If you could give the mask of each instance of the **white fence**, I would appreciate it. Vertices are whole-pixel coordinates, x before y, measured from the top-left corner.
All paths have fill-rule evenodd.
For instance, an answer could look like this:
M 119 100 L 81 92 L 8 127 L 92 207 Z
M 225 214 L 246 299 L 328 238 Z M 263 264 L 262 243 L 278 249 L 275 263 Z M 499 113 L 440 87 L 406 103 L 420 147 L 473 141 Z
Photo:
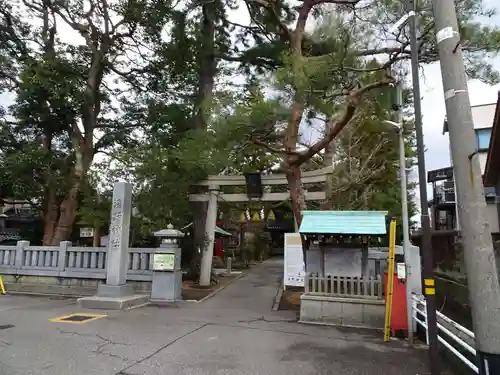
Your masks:
M 307 273 L 305 279 L 305 294 L 317 294 L 338 297 L 358 298 L 371 299 L 383 299 L 383 282 L 381 276 L 372 276 L 363 278 L 357 277 L 348 277 L 325 275 L 327 276 L 320 276 L 315 273 Z
M 107 248 L 79 247 L 72 247 L 70 242 L 62 242 L 60 246 L 30 246 L 28 241 L 19 241 L 16 246 L 0 246 L 0 274 L 11 275 L 24 275 L 98 279 L 106 279 Z M 129 255 L 127 276 L 127 280 L 144 281 L 151 281 L 152 273 L 150 264 L 153 248 L 130 248 L 128 251 Z
M 438 341 L 443 345 L 466 365 L 476 373 L 478 373 L 478 367 L 461 352 L 457 347 L 463 349 L 463 352 L 469 352 L 475 359 L 476 353 L 474 345 L 475 336 L 473 332 L 462 326 L 438 311 L 436 311 L 437 317 Z M 426 302 L 423 296 L 418 297 L 414 295 L 412 298 L 413 300 L 412 306 L 413 318 L 419 325 L 425 329 L 427 345 L 429 342 L 427 327 L 427 323 Z

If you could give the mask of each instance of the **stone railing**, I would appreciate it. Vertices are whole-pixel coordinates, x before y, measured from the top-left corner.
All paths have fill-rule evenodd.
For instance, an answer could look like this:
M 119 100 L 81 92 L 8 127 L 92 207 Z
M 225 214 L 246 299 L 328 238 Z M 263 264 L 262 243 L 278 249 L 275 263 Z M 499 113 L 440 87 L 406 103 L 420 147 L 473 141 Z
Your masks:
M 305 279 L 305 294 L 320 295 L 336 297 L 342 297 L 368 299 L 383 299 L 383 281 L 381 276 L 371 276 L 363 278 L 359 277 L 346 277 L 326 275 L 327 276 L 320 276 L 314 273 L 307 273 Z
M 60 277 L 90 279 L 106 279 L 107 248 L 79 247 L 73 247 L 70 242 L 63 242 L 58 246 L 30 246 L 28 241 L 19 241 L 16 246 L 0 246 L 0 275 L 37 276 Z M 128 248 L 128 263 L 127 280 L 134 281 L 151 281 L 152 275 L 150 264 L 153 248 Z

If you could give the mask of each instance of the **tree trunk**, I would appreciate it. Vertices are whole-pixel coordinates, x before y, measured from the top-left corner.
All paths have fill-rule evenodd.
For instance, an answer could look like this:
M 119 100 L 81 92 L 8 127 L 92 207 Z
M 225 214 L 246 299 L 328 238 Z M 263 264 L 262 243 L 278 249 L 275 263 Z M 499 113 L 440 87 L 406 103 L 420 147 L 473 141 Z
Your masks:
M 59 206 L 57 200 L 55 188 L 48 186 L 45 197 L 45 206 L 43 215 L 44 225 L 43 245 L 48 246 L 52 244 L 52 240 L 56 227 L 59 216 Z
M 57 197 L 57 192 L 52 179 L 52 172 L 49 166 L 47 167 L 43 175 L 45 186 L 43 216 L 44 226 L 43 245 L 47 246 L 50 245 L 54 234 L 59 215 L 59 203 Z M 41 138 L 41 144 L 42 148 L 47 155 L 51 157 L 53 135 L 47 130 Z
M 92 246 L 95 247 L 99 247 L 100 245 L 100 227 L 99 225 L 95 225 L 94 227 L 93 238 L 93 242 Z
M 78 194 L 80 190 L 80 182 L 74 184 L 70 189 L 67 195 L 61 203 L 59 207 L 60 214 L 54 234 L 52 238 L 51 245 L 55 246 L 59 245 L 61 241 L 67 241 L 70 237 L 72 233 L 73 226 L 76 216 L 78 205 Z
M 199 257 L 203 249 L 206 238 L 205 233 L 205 227 L 206 217 L 208 206 L 207 202 L 192 202 L 194 220 L 193 225 L 193 235 L 195 250 L 195 258 Z
M 201 36 L 201 48 L 199 57 L 198 86 L 198 91 L 196 99 L 196 112 L 193 120 L 194 128 L 199 131 L 206 131 L 207 127 L 207 119 L 209 116 L 210 107 L 212 99 L 214 86 L 214 79 L 217 68 L 217 62 L 215 58 L 215 21 L 216 13 L 215 2 L 207 2 L 202 5 Z M 195 255 L 194 259 L 198 260 L 202 252 L 198 254 L 198 249 L 203 250 L 205 242 L 205 224 L 208 206 L 207 202 L 195 202 L 193 205 L 193 214 L 194 218 L 193 227 L 194 243 Z
M 58 246 L 61 241 L 66 241 L 70 238 L 77 212 L 79 202 L 78 200 L 81 187 L 93 157 L 93 149 L 89 147 L 85 147 L 84 141 L 79 137 L 72 140 L 75 147 L 75 165 L 69 177 L 70 185 L 66 195 L 59 206 L 59 216 L 54 234 L 51 241 L 51 245 Z
M 288 167 L 287 173 L 286 173 L 292 206 L 292 209 L 297 226 L 299 229 L 302 221 L 302 211 L 307 209 L 304 191 L 301 180 L 301 172 L 300 165 L 293 165 L 293 164 Z M 309 247 L 309 243 L 305 236 L 301 235 L 303 254 L 304 264 L 307 268 L 307 251 Z
M 325 183 L 325 201 L 321 204 L 321 209 L 326 210 L 331 210 L 333 205 L 332 203 L 333 195 L 333 180 L 331 175 L 329 175 Z M 325 148 L 323 158 L 323 167 L 331 167 L 333 166 L 335 151 L 336 150 L 335 139 Z

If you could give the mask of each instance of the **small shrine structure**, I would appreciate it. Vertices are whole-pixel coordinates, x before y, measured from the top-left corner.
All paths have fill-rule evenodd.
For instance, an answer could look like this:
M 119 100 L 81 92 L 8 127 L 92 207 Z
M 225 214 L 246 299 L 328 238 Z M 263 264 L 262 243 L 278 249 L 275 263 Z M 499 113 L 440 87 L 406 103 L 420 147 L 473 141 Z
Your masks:
M 381 237 L 387 235 L 387 212 L 381 211 L 305 211 L 299 231 L 310 244 L 306 256 L 305 292 L 301 298 L 301 309 L 300 320 L 305 323 L 318 323 L 369 328 L 383 328 L 385 307 L 383 297 L 383 270 L 375 266 L 375 261 L 370 259 L 370 247 L 380 246 Z

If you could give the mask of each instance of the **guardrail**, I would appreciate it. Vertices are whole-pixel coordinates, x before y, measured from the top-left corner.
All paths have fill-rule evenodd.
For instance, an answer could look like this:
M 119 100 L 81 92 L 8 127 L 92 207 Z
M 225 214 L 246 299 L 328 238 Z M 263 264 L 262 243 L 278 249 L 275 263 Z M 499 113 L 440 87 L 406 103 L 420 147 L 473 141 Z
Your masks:
M 455 345 L 459 346 L 465 351 L 476 357 L 476 351 L 473 345 L 475 338 L 474 333 L 440 312 L 436 310 L 437 319 L 438 337 L 438 341 L 472 370 L 476 373 L 478 373 L 478 367 L 463 354 L 453 346 L 451 342 L 446 340 L 446 336 L 452 339 Z M 427 324 L 426 302 L 424 296 L 418 296 L 412 295 L 412 314 L 415 322 L 425 329 L 427 345 L 429 343 Z M 440 332 L 444 333 L 447 336 L 439 335 Z M 457 333 L 451 332 L 456 329 Z M 419 315 L 424 318 L 420 320 Z M 444 324 L 448 325 L 448 328 L 444 326 Z M 469 343 L 465 341 L 470 341 Z

